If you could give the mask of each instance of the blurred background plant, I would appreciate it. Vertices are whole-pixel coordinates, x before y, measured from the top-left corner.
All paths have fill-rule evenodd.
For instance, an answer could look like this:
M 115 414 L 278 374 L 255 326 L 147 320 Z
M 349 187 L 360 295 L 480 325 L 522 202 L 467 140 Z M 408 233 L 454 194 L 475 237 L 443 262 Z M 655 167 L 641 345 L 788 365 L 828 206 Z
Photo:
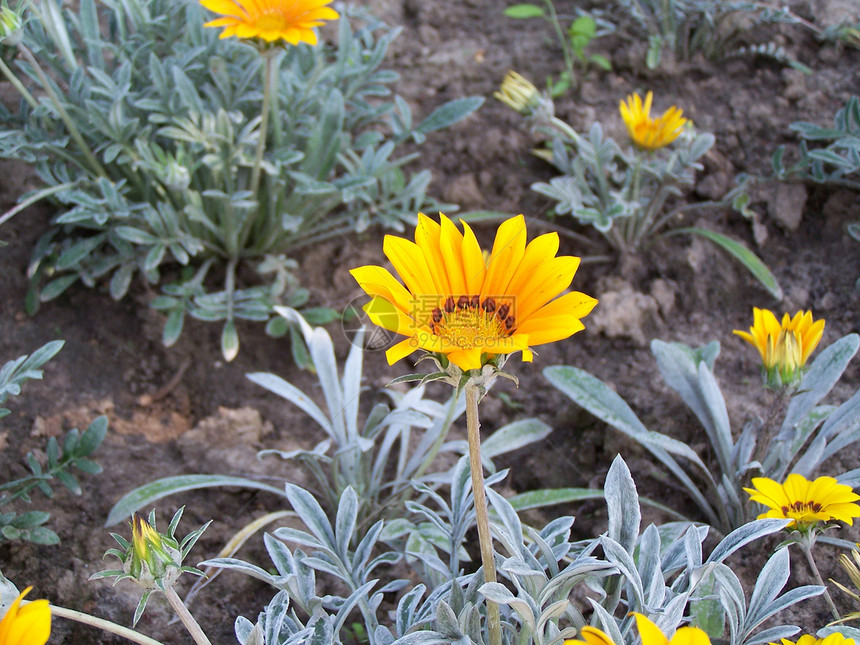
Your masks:
M 50 198 L 60 208 L 49 231 L 36 243 L 28 270 L 33 286 L 26 303 L 29 313 L 79 280 L 89 286 L 108 276 L 112 298 L 123 298 L 136 274 L 164 290 L 150 304 L 167 316 L 162 340 L 169 346 L 180 336 L 185 315 L 223 323 L 221 350 L 229 361 L 239 350 L 235 319 L 270 321 L 275 304 L 305 307 L 311 296 L 297 277 L 296 251 L 338 236 L 358 233 L 375 224 L 398 229 L 423 208 L 452 209 L 428 199 L 429 170 L 410 175 L 402 168 L 418 154 L 395 155 L 396 147 L 407 142 L 422 143 L 427 133 L 454 124 L 479 107 L 482 97 L 461 98 L 442 105 L 416 125 L 407 103 L 388 88 L 398 74 L 380 68 L 388 46 L 398 32 L 359 8 L 345 8 L 338 27 L 336 47 L 300 45 L 265 53 L 238 39 L 219 40 L 217 31 L 203 26 L 208 15 L 198 3 L 161 0 L 83 0 L 76 9 L 47 0 L 4 8 L 5 26 L 0 71 L 23 97 L 17 112 L 0 107 L 0 156 L 30 162 L 45 187 L 26 195 L 3 219 L 40 199 Z M 262 134 L 263 72 L 272 63 L 270 128 Z M 335 318 L 333 311 L 318 307 L 305 312 L 318 323 Z M 269 333 L 287 333 L 277 316 Z
M 601 16 L 601 12 L 587 12 L 577 7 L 576 17 L 559 16 L 552 0 L 544 0 L 544 6 L 531 3 L 523 3 L 510 6 L 504 10 L 504 15 L 510 18 L 519 19 L 540 18 L 546 20 L 551 26 L 562 51 L 565 67 L 556 81 L 547 77 L 547 89 L 551 97 L 558 98 L 577 85 L 577 66 L 584 73 L 591 64 L 607 72 L 612 69 L 611 63 L 604 55 L 585 52 L 586 48 L 596 39 L 613 33 L 616 25 Z M 562 21 L 571 21 L 566 30 L 562 27 Z
M 632 38 L 639 39 L 645 33 L 649 39 L 645 63 L 651 70 L 659 67 L 667 50 L 677 61 L 688 61 L 698 52 L 711 61 L 739 54 L 762 55 L 811 74 L 808 67 L 790 57 L 784 49 L 773 42 L 751 43 L 747 38 L 769 24 L 789 24 L 802 25 L 818 35 L 824 32 L 791 11 L 787 6 L 775 7 L 768 3 L 731 0 L 616 0 L 612 3 L 627 13 L 637 27 L 630 29 Z
M 31 503 L 31 494 L 35 489 L 48 498 L 54 497 L 50 482 L 56 479 L 77 496 L 82 494 L 80 483 L 70 471 L 73 467 L 87 474 L 99 474 L 103 468 L 89 458 L 104 439 L 107 429 L 107 417 L 101 416 L 94 420 L 82 434 L 78 429 L 71 429 L 64 438 L 61 446 L 56 437 L 49 438 L 44 450 L 44 457 L 41 461 L 32 451 L 28 452 L 25 459 L 30 475 L 0 483 L 0 542 L 19 540 L 45 545 L 57 544 L 60 540 L 56 533 L 44 525 L 50 520 L 50 512 L 35 510 L 19 513 L 3 508 L 17 501 Z M 6 363 L 0 370 L 0 406 L 4 406 L 9 397 L 20 394 L 22 384 L 29 380 L 42 378 L 42 366 L 60 351 L 64 341 L 51 341 L 30 355 L 24 355 Z M 7 416 L 11 411 L 5 407 L 0 407 L 0 418 Z
M 824 349 L 804 373 L 799 385 L 782 389 L 770 395 L 769 405 L 761 417 L 747 419 L 735 441 L 729 422 L 729 412 L 714 372 L 714 364 L 721 348 L 717 340 L 695 349 L 683 344 L 652 340 L 651 347 L 660 373 L 667 385 L 679 395 L 701 424 L 719 467 L 716 471 L 706 464 L 705 458 L 685 443 L 646 426 L 623 399 L 606 384 L 582 369 L 568 366 L 554 366 L 544 369 L 544 376 L 565 395 L 597 417 L 637 442 L 656 458 L 692 499 L 709 524 L 724 535 L 748 522 L 754 515 L 742 490 L 755 475 L 781 481 L 791 472 L 808 477 L 840 451 L 860 439 L 860 390 L 839 405 L 822 402 L 839 380 L 860 345 L 860 337 L 851 333 Z M 841 483 L 854 487 L 860 486 L 860 468 L 841 474 L 833 474 Z

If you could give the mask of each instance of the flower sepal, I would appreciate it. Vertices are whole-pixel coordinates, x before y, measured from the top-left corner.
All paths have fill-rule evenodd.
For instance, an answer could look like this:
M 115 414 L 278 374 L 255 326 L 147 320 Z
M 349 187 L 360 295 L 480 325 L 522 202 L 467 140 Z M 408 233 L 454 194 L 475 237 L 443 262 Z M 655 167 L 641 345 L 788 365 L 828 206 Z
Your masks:
M 115 577 L 114 584 L 124 579 L 131 579 L 145 591 L 134 614 L 133 625 L 136 625 L 143 613 L 149 596 L 154 591 L 162 591 L 175 585 L 182 573 L 205 576 L 203 572 L 194 567 L 181 565 L 183 561 L 196 542 L 209 525 L 211 520 L 179 541 L 174 536 L 185 507 L 181 507 L 173 516 L 166 533 L 160 533 L 156 530 L 155 511 L 151 511 L 148 519 L 139 513 L 135 513 L 131 520 L 132 534 L 131 542 L 117 533 L 110 533 L 120 548 L 111 548 L 105 552 L 105 558 L 109 555 L 118 558 L 122 563 L 122 569 L 105 570 L 91 575 L 90 580 Z

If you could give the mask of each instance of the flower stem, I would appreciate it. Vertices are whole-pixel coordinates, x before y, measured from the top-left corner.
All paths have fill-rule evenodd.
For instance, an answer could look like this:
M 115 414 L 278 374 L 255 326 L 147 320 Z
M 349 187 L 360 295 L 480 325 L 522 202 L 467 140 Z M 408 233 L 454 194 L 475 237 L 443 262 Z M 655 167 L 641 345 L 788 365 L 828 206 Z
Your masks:
M 799 544 L 803 551 L 816 582 L 824 588 L 823 595 L 828 605 L 835 620 L 838 621 L 842 619 L 823 580 L 812 556 L 811 545 L 804 542 Z
M 163 591 L 169 603 L 191 636 L 198 645 L 211 645 L 211 643 L 199 625 L 175 591 L 172 586 L 167 585 Z
M 34 109 L 38 107 L 38 102 L 0 57 L 0 71 L 28 103 Z
M 497 582 L 496 574 L 483 474 L 483 467 L 480 452 L 480 425 L 478 415 L 479 388 L 471 382 L 466 384 L 465 391 L 467 426 L 467 434 L 472 484 L 475 506 L 477 527 L 485 582 Z M 490 645 L 501 645 L 500 609 L 495 602 L 487 601 L 487 620 Z
M 50 609 L 52 615 L 88 625 L 119 636 L 140 645 L 162 645 L 162 643 L 149 637 L 123 626 L 104 619 L 98 618 L 85 613 L 51 604 Z M 35 601 L 22 601 L 22 605 L 25 605 Z
M 37 74 L 45 91 L 53 103 L 61 119 L 68 130 L 71 137 L 79 147 L 91 170 L 101 177 L 108 178 L 107 173 L 95 157 L 60 100 L 37 60 L 27 47 L 19 43 L 18 49 Z
M 277 54 L 277 49 L 269 49 L 264 54 L 264 81 L 261 120 L 254 164 L 252 173 L 250 189 L 259 208 L 259 197 L 258 192 L 262 163 L 265 150 L 273 81 L 274 62 Z

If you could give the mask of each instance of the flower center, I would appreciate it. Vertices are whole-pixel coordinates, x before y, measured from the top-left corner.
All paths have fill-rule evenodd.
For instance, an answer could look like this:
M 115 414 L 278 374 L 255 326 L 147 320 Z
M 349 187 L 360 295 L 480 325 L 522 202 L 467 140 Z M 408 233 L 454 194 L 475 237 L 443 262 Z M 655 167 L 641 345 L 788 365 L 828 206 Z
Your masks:
M 448 296 L 442 306 L 433 309 L 430 316 L 429 327 L 446 345 L 463 348 L 485 347 L 492 352 L 492 345 L 496 340 L 510 336 L 516 328 L 516 321 L 514 307 L 514 299 L 510 297 L 499 298 L 488 296 L 482 300 L 478 295 Z
M 813 501 L 804 502 L 799 500 L 793 502 L 790 506 L 782 506 L 781 509 L 782 513 L 787 517 L 801 517 L 810 513 L 815 514 L 820 512 L 823 507 L 820 503 Z
M 287 19 L 282 10 L 273 8 L 261 13 L 257 19 L 256 24 L 257 28 L 262 31 L 281 31 L 287 27 Z

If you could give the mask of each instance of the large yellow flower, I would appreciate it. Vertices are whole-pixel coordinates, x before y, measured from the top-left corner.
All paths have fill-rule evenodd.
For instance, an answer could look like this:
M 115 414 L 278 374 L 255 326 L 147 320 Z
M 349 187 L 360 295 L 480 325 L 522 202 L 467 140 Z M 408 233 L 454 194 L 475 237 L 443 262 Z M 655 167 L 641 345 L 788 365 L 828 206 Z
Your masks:
M 234 36 L 245 39 L 260 38 L 267 42 L 273 42 L 281 39 L 292 45 L 304 42 L 313 45 L 317 45 L 317 37 L 313 28 L 322 25 L 324 21 L 337 19 L 339 15 L 335 10 L 327 6 L 332 0 L 199 0 L 204 7 L 223 16 L 204 24 L 208 27 L 225 27 L 219 38 Z
M 782 645 L 855 645 L 854 639 L 848 638 L 838 632 L 834 632 L 823 638 L 817 638 L 815 635 L 805 634 L 799 638 L 796 642 L 783 638 L 781 641 Z M 779 645 L 775 643 L 770 643 L 770 645 Z
M 650 112 L 653 96 L 652 92 L 648 90 L 644 103 L 638 94 L 628 95 L 627 102 L 620 101 L 619 107 L 622 118 L 627 127 L 629 135 L 635 144 L 642 148 L 652 151 L 664 147 L 674 141 L 680 134 L 688 120 L 682 117 L 682 110 L 673 105 L 659 117 L 651 119 Z
M 648 617 L 640 613 L 634 613 L 641 640 L 642 645 L 710 645 L 710 638 L 702 629 L 695 627 L 683 627 L 677 630 L 670 641 L 662 632 Z M 564 641 L 564 645 L 615 645 L 609 636 L 599 629 L 588 626 L 583 628 L 580 633 L 582 640 L 568 639 Z
M 51 613 L 48 601 L 43 599 L 32 602 L 23 607 L 20 606 L 22 599 L 33 587 L 27 587 L 16 598 L 0 622 L 0 645 L 44 645 L 50 636 L 51 628 Z
M 364 309 L 375 324 L 408 337 L 386 351 L 390 365 L 418 349 L 444 355 L 463 370 L 480 369 L 485 362 L 499 355 L 522 351 L 524 361 L 532 360 L 531 347 L 564 339 L 585 328 L 581 321 L 598 301 L 578 291 L 559 296 L 569 286 L 580 263 L 578 256 L 556 256 L 560 241 L 556 233 L 543 234 L 527 244 L 526 224 L 523 215 L 512 217 L 499 226 L 491 253 L 486 260 L 472 229 L 464 221 L 462 233 L 450 219 L 441 214 L 439 223 L 419 213 L 414 243 L 391 235 L 385 237 L 383 250 L 404 284 L 394 278 L 389 271 L 379 266 L 362 266 L 349 272 L 372 298 Z
M 810 355 L 817 346 L 822 336 L 825 324 L 824 320 L 813 321 L 812 312 L 799 311 L 792 317 L 785 313 L 780 323 L 771 311 L 754 308 L 754 322 L 748 333 L 738 329 L 733 332 L 754 346 L 759 351 L 769 384 L 791 384 L 799 379 Z
M 771 509 L 761 514 L 757 518 L 784 518 L 794 520 L 788 527 L 796 527 L 802 530 L 822 522 L 837 520 L 853 525 L 853 517 L 860 517 L 860 507 L 855 502 L 860 498 L 849 485 L 840 484 L 832 477 L 820 477 L 811 482 L 800 474 L 791 473 L 783 485 L 771 479 L 762 477 L 752 479 L 753 488 L 744 488 L 751 500 L 767 506 Z

